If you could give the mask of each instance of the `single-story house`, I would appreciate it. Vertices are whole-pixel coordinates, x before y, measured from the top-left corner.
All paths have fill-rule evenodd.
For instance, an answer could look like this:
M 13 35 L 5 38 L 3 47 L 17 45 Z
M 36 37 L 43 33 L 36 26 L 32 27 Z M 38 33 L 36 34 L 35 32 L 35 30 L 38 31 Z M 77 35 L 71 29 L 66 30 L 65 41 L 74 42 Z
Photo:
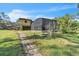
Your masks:
M 33 22 L 31 26 L 31 29 L 34 30 L 47 30 L 51 29 L 57 31 L 58 29 L 58 25 L 57 27 L 58 24 L 56 20 L 53 20 L 45 18 L 38 18 L 34 21 Z
M 20 29 L 23 30 L 30 30 L 31 28 L 32 20 L 31 19 L 19 18 L 17 22 L 20 26 Z

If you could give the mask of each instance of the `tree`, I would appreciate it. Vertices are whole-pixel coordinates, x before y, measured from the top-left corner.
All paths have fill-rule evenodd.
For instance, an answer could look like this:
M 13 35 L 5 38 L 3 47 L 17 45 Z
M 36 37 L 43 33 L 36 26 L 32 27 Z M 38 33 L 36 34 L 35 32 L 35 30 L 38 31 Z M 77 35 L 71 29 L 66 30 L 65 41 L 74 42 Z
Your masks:
M 2 23 L 7 24 L 5 23 L 9 22 L 10 18 L 7 14 L 6 16 L 4 12 L 0 12 L 0 23 Z
M 52 38 L 53 36 L 55 39 L 55 32 L 56 32 L 58 28 L 57 29 L 58 23 L 57 25 L 57 20 L 53 19 L 52 18 L 49 22 L 47 28 L 48 26 L 48 37 Z
M 75 21 L 75 18 L 72 17 L 75 17 L 68 14 L 64 15 L 66 16 L 55 18 L 57 19 L 59 23 L 60 31 L 64 33 L 69 33 L 73 32 L 71 33 L 75 32 L 76 32 L 76 31 L 79 27 L 79 23 L 76 19 Z
M 60 31 L 64 33 L 67 33 L 71 30 L 70 27 L 72 23 L 72 19 L 71 15 L 67 14 L 65 16 L 56 18 L 57 19 L 59 23 Z
M 48 27 L 48 35 L 51 39 L 52 36 L 53 28 L 52 24 L 53 26 L 52 22 L 49 22 Z
M 79 22 L 77 20 L 73 20 L 71 26 L 70 24 L 71 32 L 75 33 L 73 32 L 77 33 L 76 32 L 79 27 Z

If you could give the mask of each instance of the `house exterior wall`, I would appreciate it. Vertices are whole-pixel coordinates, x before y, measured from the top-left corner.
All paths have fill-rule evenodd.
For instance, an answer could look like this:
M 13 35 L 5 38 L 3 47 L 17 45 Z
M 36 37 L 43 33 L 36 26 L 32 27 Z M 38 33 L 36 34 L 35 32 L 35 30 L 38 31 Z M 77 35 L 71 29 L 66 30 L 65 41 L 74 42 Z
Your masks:
M 57 30 L 57 21 L 44 18 L 39 18 L 35 20 L 32 24 L 31 29 L 34 30 L 47 30 L 52 29 L 53 30 Z M 53 28 L 50 28 L 50 24 L 51 26 Z
M 37 20 L 39 19 L 37 19 L 32 23 L 31 28 L 33 30 L 42 30 L 42 26 L 43 22 L 42 24 L 42 19 Z
M 18 23 L 24 26 L 31 26 L 31 22 L 33 22 L 27 19 L 22 20 L 22 19 L 18 21 Z
M 32 29 L 31 28 L 32 21 L 29 19 L 21 18 L 20 17 L 18 21 L 17 21 L 20 26 L 20 29 L 28 30 Z

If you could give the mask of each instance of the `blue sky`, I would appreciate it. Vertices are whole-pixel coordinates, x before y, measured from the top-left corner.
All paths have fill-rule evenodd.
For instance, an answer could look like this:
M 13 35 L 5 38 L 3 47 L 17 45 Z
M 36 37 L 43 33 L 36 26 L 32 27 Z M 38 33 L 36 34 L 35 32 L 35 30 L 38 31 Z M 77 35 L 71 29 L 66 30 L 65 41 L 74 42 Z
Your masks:
M 5 4 L 7 3 L 3 4 L 0 4 L 0 12 L 5 12 L 11 19 L 11 21 L 15 21 L 19 18 L 21 17 L 25 18 L 29 18 L 33 20 L 37 19 L 35 18 L 43 17 L 48 18 L 52 18 L 65 15 L 66 14 L 72 14 L 72 15 L 77 11 L 76 4 L 74 3 L 69 3 L 71 4 L 67 3 L 13 3 Z

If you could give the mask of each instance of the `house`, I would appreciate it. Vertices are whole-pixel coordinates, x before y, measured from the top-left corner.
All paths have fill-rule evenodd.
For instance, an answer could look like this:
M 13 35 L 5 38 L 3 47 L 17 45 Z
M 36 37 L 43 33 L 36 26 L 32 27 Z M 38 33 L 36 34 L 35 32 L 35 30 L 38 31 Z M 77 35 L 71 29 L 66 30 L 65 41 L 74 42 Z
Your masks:
M 57 31 L 58 29 L 57 23 L 58 24 L 56 20 L 52 20 L 45 18 L 39 18 L 35 20 L 32 24 L 31 29 L 34 30 L 47 30 L 51 29 Z
M 20 29 L 23 30 L 30 30 L 31 28 L 32 20 L 31 19 L 19 18 L 17 22 L 20 26 Z

